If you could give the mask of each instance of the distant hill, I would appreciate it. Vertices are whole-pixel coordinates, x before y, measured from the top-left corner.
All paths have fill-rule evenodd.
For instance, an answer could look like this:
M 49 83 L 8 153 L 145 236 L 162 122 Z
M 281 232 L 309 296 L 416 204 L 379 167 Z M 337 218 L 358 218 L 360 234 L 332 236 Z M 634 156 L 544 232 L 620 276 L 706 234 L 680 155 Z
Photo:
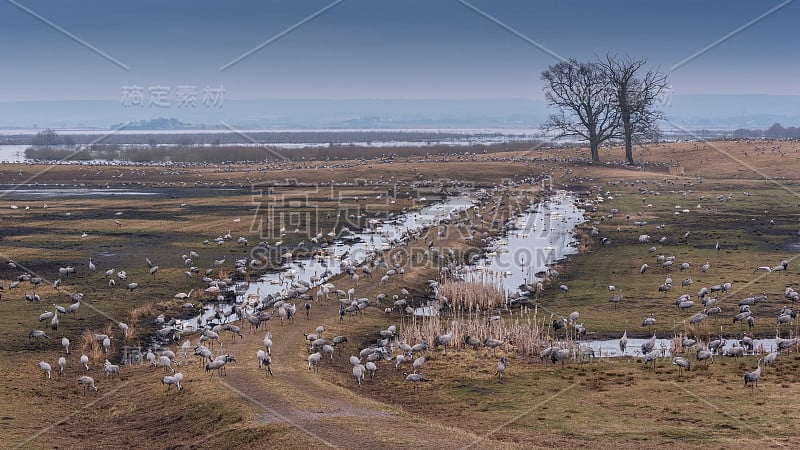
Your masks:
M 111 126 L 112 129 L 139 130 L 175 130 L 198 129 L 198 127 L 181 121 L 175 118 L 159 118 L 147 120 L 142 120 L 135 122 L 118 123 Z

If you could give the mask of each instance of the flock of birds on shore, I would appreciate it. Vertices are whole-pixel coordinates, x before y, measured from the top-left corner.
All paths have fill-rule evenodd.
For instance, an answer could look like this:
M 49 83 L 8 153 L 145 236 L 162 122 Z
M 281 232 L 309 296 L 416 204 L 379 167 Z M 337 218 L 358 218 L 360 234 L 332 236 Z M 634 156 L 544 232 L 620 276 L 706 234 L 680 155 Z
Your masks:
M 243 302 L 226 311 L 215 304 L 216 313 L 209 319 L 200 318 L 197 333 L 197 343 L 186 340 L 179 346 L 185 363 L 190 351 L 198 357 L 198 361 L 213 378 L 214 374 L 224 375 L 227 363 L 235 362 L 236 358 L 228 353 L 222 353 L 223 345 L 220 335 L 227 331 L 235 337 L 243 338 L 241 328 L 233 323 L 232 316 L 237 316 L 240 322 L 249 323 L 252 333 L 275 315 L 281 322 L 292 321 L 297 312 L 297 306 L 292 300 L 305 301 L 307 311 L 311 302 L 336 297 L 340 305 L 340 321 L 347 315 L 355 316 L 371 304 L 368 298 L 355 298 L 355 287 L 343 292 L 331 283 L 323 283 L 326 272 L 312 283 L 287 275 L 283 281 L 286 285 L 281 295 L 260 296 L 256 302 L 249 306 Z M 175 319 L 168 320 L 163 314 L 154 319 L 158 329 L 153 338 L 160 343 L 140 356 L 140 360 L 164 369 L 165 374 L 159 381 L 169 388 L 174 385 L 179 392 L 183 389 L 184 375 L 173 368 L 181 363 L 168 346 L 181 339 L 183 332 Z M 224 292 L 235 284 L 233 278 L 215 279 L 209 277 L 222 268 L 225 259 L 213 260 L 202 281 L 207 287 L 193 297 L 194 289 L 187 293 L 176 293 L 175 299 L 188 299 L 204 296 L 206 300 L 221 302 L 227 301 Z M 385 273 L 379 281 L 382 286 L 392 277 L 403 274 L 403 268 L 398 264 L 390 266 L 375 252 L 363 267 L 348 266 L 343 268 L 358 286 L 358 272 L 371 279 L 373 270 L 384 269 Z M 52 311 L 46 311 L 39 315 L 39 323 L 48 322 L 54 333 L 64 326 L 60 321 L 78 312 L 85 296 L 81 293 L 70 293 L 70 306 L 63 307 L 54 302 Z M 12 261 L 7 264 L 10 269 L 24 271 L 9 286 L 10 291 L 29 286 L 33 292 L 24 294 L 25 301 L 32 304 L 40 304 L 42 300 L 36 289 L 45 282 L 43 277 L 33 275 Z M 313 349 L 318 349 L 332 358 L 334 346 L 348 342 L 345 336 L 337 336 L 329 343 L 321 337 L 324 327 L 318 327 L 311 343 Z M 109 289 L 114 289 L 118 280 L 126 283 L 126 289 L 131 293 L 140 286 L 138 282 L 129 282 L 129 275 L 124 271 L 111 268 L 102 273 Z M 259 367 L 272 374 L 271 357 L 272 335 L 267 331 L 264 341 L 264 349 L 259 349 L 255 355 Z M 83 386 L 83 393 L 91 389 L 98 390 L 95 380 L 87 374 L 91 371 L 89 354 L 80 354 L 80 367 L 86 372 L 78 378 L 78 384 Z M 70 348 L 72 341 L 66 336 L 62 336 L 63 355 L 58 358 L 59 375 L 63 374 L 71 355 Z M 113 336 L 94 332 L 93 338 L 106 356 L 111 357 Z M 409 290 L 399 289 L 399 295 L 393 295 L 393 308 L 405 312 L 413 311 L 408 305 Z M 38 349 L 52 338 L 44 329 L 31 329 L 29 338 Z M 60 278 L 51 284 L 58 294 L 62 292 L 62 280 L 78 273 L 73 266 L 58 269 Z M 120 376 L 120 366 L 106 359 L 102 366 L 106 379 Z M 414 372 L 406 377 L 410 381 L 428 381 L 425 377 L 417 372 L 424 361 L 424 356 L 414 364 Z M 52 379 L 52 365 L 45 361 L 39 361 L 38 365 L 45 379 Z M 241 274 L 254 260 L 243 259 L 235 261 L 235 271 Z M 160 268 L 146 257 L 147 273 L 155 279 Z M 121 335 L 118 340 L 127 341 L 129 326 L 122 322 L 116 322 Z M 201 256 L 193 251 L 182 257 L 188 267 Z M 318 366 L 321 355 L 318 351 L 308 358 L 309 368 Z M 373 355 L 363 368 L 374 377 L 376 368 Z M 97 265 L 90 257 L 87 265 L 90 278 L 98 271 Z M 185 273 L 190 279 L 201 270 L 193 265 Z M 420 349 L 416 346 L 406 354 L 407 358 Z M 377 301 L 387 301 L 387 295 L 378 295 Z M 212 351 L 215 343 L 219 345 L 216 357 Z M 316 296 L 310 294 L 312 287 L 317 287 Z M 185 303 L 182 308 L 194 308 L 193 304 Z M 398 367 L 404 360 L 404 356 L 399 356 Z M 221 240 L 231 240 L 230 233 Z M 0 283 L 0 294 L 5 290 Z M 133 353 L 125 357 L 134 359 Z
M 261 297 L 254 305 L 236 305 L 232 310 L 242 323 L 248 322 L 253 333 L 276 314 L 283 322 L 297 315 L 297 306 L 292 300 L 311 302 L 326 299 L 333 293 L 340 301 L 340 317 L 355 316 L 374 303 L 367 298 L 357 298 L 355 287 L 343 292 L 320 278 L 312 282 L 291 278 L 286 281 L 285 295 Z M 378 362 L 393 360 L 398 371 L 407 363 L 411 363 L 412 372 L 403 372 L 404 380 L 415 383 L 430 381 L 420 371 L 427 360 L 421 353 L 429 350 L 429 343 L 421 342 L 411 345 L 399 339 L 396 325 L 379 331 L 376 341 L 349 358 L 357 385 L 362 384 L 367 373 L 372 378 L 377 374 Z M 193 352 L 211 375 L 224 375 L 227 364 L 237 361 L 231 353 L 222 353 L 223 344 L 220 335 L 227 330 L 235 337 L 243 338 L 241 328 L 228 320 L 232 314 L 224 314 L 215 324 L 201 322 L 197 342 L 184 341 L 180 348 L 186 361 L 189 351 Z M 683 335 L 681 344 L 684 350 L 695 348 L 696 360 L 713 362 L 714 355 L 740 356 L 753 349 L 753 339 L 746 334 L 730 349 L 724 350 L 726 343 L 722 336 L 707 343 Z M 166 374 L 159 380 L 169 390 L 172 385 L 180 392 L 183 388 L 184 375 L 172 367 L 181 364 L 166 346 L 156 352 L 149 350 L 142 358 L 154 366 L 162 367 Z M 310 345 L 310 354 L 307 358 L 308 369 L 317 371 L 324 357 L 333 358 L 335 348 L 347 342 L 346 336 L 338 336 L 329 341 L 323 337 L 324 326 L 305 336 Z M 731 282 L 700 289 L 696 296 L 705 308 L 686 319 L 693 326 L 722 311 L 719 300 L 710 296 L 717 292 L 726 293 L 732 288 Z M 69 306 L 53 305 L 54 311 L 46 311 L 39 316 L 39 322 L 49 322 L 52 330 L 57 331 L 62 320 L 78 312 L 84 294 L 71 293 Z M 232 279 L 211 279 L 211 275 L 222 267 L 225 259 L 213 261 L 203 277 L 205 295 L 220 301 L 226 299 L 222 292 L 234 284 Z M 658 254 L 654 260 L 668 275 L 658 289 L 665 297 L 672 288 L 671 270 L 675 267 L 688 273 L 694 265 L 688 261 L 678 263 L 675 257 Z M 402 266 L 392 267 L 377 254 L 373 254 L 361 271 L 362 276 L 371 278 L 373 269 L 381 268 L 385 271 L 379 285 L 384 286 L 392 277 L 402 274 Z M 765 295 L 752 295 L 737 302 L 739 311 L 733 318 L 733 323 L 744 322 L 752 329 L 755 320 L 752 307 L 767 300 Z M 25 272 L 9 285 L 9 289 L 20 288 L 22 282 L 32 286 L 32 293 L 24 293 L 24 299 L 32 303 L 42 302 L 35 289 L 46 281 L 41 277 Z M 155 320 L 160 327 L 155 336 L 166 345 L 181 338 L 182 330 L 162 316 Z M 118 280 L 125 284 L 128 291 L 134 292 L 141 284 L 129 280 L 126 271 L 111 268 L 104 272 L 108 287 L 114 289 Z M 264 338 L 264 348 L 258 350 L 255 356 L 259 367 L 272 374 L 272 335 L 268 332 Z M 783 339 L 776 329 L 777 350 L 762 358 L 765 365 L 774 364 L 779 352 L 797 347 L 798 338 Z M 552 346 L 541 351 L 540 358 L 563 363 L 575 354 L 568 349 Z M 641 348 L 642 361 L 654 364 L 665 351 L 655 347 L 656 333 Z M 554 320 L 553 330 L 571 325 L 579 336 L 586 333 L 586 325 L 577 323 L 577 311 L 568 317 Z M 504 340 L 488 338 L 482 341 L 467 336 L 464 343 L 467 347 L 495 349 L 504 345 Z M 393 305 L 388 311 L 398 310 L 413 313 L 409 306 L 408 291 L 403 289 L 392 298 Z M 186 277 L 192 278 L 201 272 L 194 264 L 201 256 L 193 251 L 183 257 Z M 110 354 L 114 336 L 96 333 L 93 337 L 106 355 Z M 64 335 L 60 340 L 65 352 L 58 360 L 59 374 L 64 372 L 70 352 L 70 340 Z M 59 267 L 59 278 L 51 284 L 55 290 L 61 289 L 62 280 L 76 273 L 75 267 Z M 679 310 L 689 310 L 696 305 L 691 295 L 683 294 L 674 301 Z M 754 271 L 768 273 L 786 271 L 790 265 L 787 259 L 774 266 L 759 266 Z M 796 318 L 796 313 L 785 305 L 778 315 L 777 325 L 784 325 Z M 451 346 L 452 332 L 437 335 L 430 348 Z M 106 377 L 111 378 L 120 375 L 120 366 L 106 360 L 102 366 Z M 691 370 L 692 364 L 689 358 L 677 356 L 671 360 L 682 376 L 682 369 Z M 32 329 L 28 337 L 38 343 L 52 339 L 43 329 Z M 761 358 L 756 369 L 744 375 L 745 384 L 757 384 L 761 371 Z M 84 390 L 98 390 L 94 379 L 84 374 L 77 380 Z M 245 273 L 254 260 L 243 259 L 235 262 L 234 269 L 238 274 Z M 508 360 L 503 356 L 497 361 L 495 375 L 502 381 Z M 38 366 L 45 377 L 51 379 L 52 365 L 42 360 Z M 146 259 L 147 272 L 154 280 L 158 274 L 159 266 Z M 352 266 L 343 269 L 358 286 L 359 268 Z M 116 322 L 123 341 L 128 338 L 128 324 Z M 788 287 L 784 297 L 792 302 L 798 300 L 798 293 Z M 642 319 L 642 326 L 654 327 L 657 322 L 653 316 Z M 89 373 L 89 357 L 83 353 L 80 358 L 81 366 Z M 626 352 L 627 330 L 620 340 L 620 351 Z M 681 288 L 687 288 L 694 283 L 690 275 L 681 282 Z M 98 270 L 91 257 L 87 265 L 91 274 Z M 640 275 L 652 270 L 648 262 L 639 268 Z M 230 233 L 214 240 L 223 243 L 233 239 Z M 650 235 L 640 235 L 639 243 L 650 244 Z M 388 301 L 387 294 L 380 294 L 376 300 L 379 304 Z M 176 294 L 179 299 L 193 298 L 191 292 Z M 712 268 L 707 261 L 700 269 L 705 274 Z M 212 351 L 214 342 L 220 345 L 216 357 Z M 591 234 L 598 235 L 600 229 L 594 226 Z M 609 286 L 609 291 L 615 294 L 617 286 Z M 658 249 L 652 246 L 647 253 L 656 253 Z M 9 268 L 18 269 L 14 262 L 9 262 Z M 317 288 L 316 296 L 311 294 L 312 288 Z M 561 290 L 568 291 L 567 285 L 561 285 Z M 244 245 L 240 238 L 236 245 Z M 612 216 L 620 212 L 612 210 Z
M 713 336 L 704 342 L 694 336 L 679 335 L 672 341 L 672 353 L 694 351 L 697 361 L 713 361 L 714 355 L 739 356 L 769 351 L 755 346 L 756 339 L 743 330 L 740 338 L 723 338 L 721 333 L 715 340 Z M 680 311 L 691 311 L 698 303 L 704 308 L 688 317 L 682 322 L 691 330 L 700 323 L 720 314 L 731 306 L 722 303 L 730 300 L 722 299 L 719 295 L 731 296 L 733 282 L 724 282 L 700 288 L 695 297 L 687 293 L 680 294 L 672 303 Z M 675 255 L 661 254 L 657 246 L 650 246 L 646 252 L 654 257 L 655 261 L 642 263 L 637 272 L 642 275 L 650 274 L 659 269 L 665 273 L 665 280 L 655 288 L 666 297 L 673 287 L 672 271 L 678 269 L 683 275 L 679 285 L 684 292 L 695 283 L 691 273 L 695 265 L 690 261 L 679 262 Z M 745 384 L 756 384 L 761 374 L 761 361 L 766 365 L 774 364 L 779 354 L 795 348 L 800 344 L 798 337 L 782 338 L 780 328 L 790 324 L 797 318 L 797 313 L 790 304 L 783 304 L 774 316 L 776 326 L 774 346 L 764 358 L 759 359 L 756 370 L 744 374 Z M 731 318 L 733 324 L 744 323 L 750 330 L 756 325 L 755 306 L 767 302 L 767 295 L 763 293 L 755 295 L 751 294 L 736 302 Z M 655 348 L 656 334 L 651 337 L 635 353 L 640 355 L 645 364 L 654 362 L 661 356 L 666 355 L 667 347 L 662 343 L 661 349 Z M 601 235 L 600 227 L 603 222 L 620 216 L 630 220 L 634 217 L 630 214 L 624 216 L 617 208 L 611 208 L 608 214 L 593 222 L 590 235 L 597 237 Z M 790 260 L 784 259 L 774 265 L 762 265 L 755 268 L 753 274 L 760 272 L 764 275 L 788 271 Z M 576 327 L 575 336 L 579 337 L 586 331 L 582 324 L 574 324 L 578 316 L 553 320 L 553 329 L 564 328 L 568 323 Z M 648 195 L 660 195 L 644 179 L 631 182 L 619 181 L 632 186 L 639 183 L 638 192 L 643 196 L 642 201 L 646 204 Z M 679 378 L 683 369 L 691 370 L 692 365 L 689 357 L 673 356 L 672 364 L 678 367 Z M 609 301 L 616 307 L 625 297 L 617 286 L 609 285 L 608 289 L 611 294 Z M 783 297 L 786 302 L 796 303 L 800 295 L 791 287 L 786 287 Z M 658 323 L 654 314 L 641 320 L 641 326 L 651 329 Z M 637 238 L 640 244 L 651 245 L 654 239 L 648 234 L 642 234 Z M 620 352 L 625 353 L 628 338 L 626 329 L 619 341 Z M 600 189 L 597 197 L 598 201 L 613 200 L 613 195 Z M 702 275 L 713 272 L 712 264 L 708 260 L 699 268 Z M 685 243 L 694 238 L 691 231 L 686 231 L 679 241 Z M 733 193 L 726 196 L 719 196 L 718 201 L 726 203 L 734 200 Z M 656 241 L 664 247 L 673 241 L 667 237 L 663 236 Z M 632 223 L 635 227 L 643 228 L 648 225 L 646 221 L 636 220 Z M 690 210 L 675 206 L 676 214 L 690 213 Z M 712 246 L 719 256 L 722 247 L 717 240 Z M 606 245 L 612 243 L 609 238 L 603 237 L 600 242 Z M 667 225 L 657 225 L 655 231 L 664 230 Z M 664 188 L 664 184 L 656 183 L 656 189 Z M 774 226 L 776 221 L 770 220 L 769 225 Z M 686 196 L 686 191 L 681 191 L 682 198 Z M 651 208 L 653 204 L 647 204 L 645 208 Z M 745 192 L 745 197 L 749 197 L 751 193 Z
M 185 361 L 192 350 L 208 373 L 224 375 L 226 364 L 237 361 L 233 355 L 222 352 L 223 345 L 220 336 L 225 330 L 242 339 L 241 328 L 228 320 L 235 314 L 241 321 L 248 321 L 253 332 L 274 315 L 279 316 L 282 323 L 297 314 L 297 306 L 291 300 L 311 302 L 329 298 L 332 293 L 339 300 L 340 320 L 347 315 L 355 316 L 371 305 L 369 298 L 355 298 L 355 287 L 345 291 L 338 289 L 331 283 L 323 283 L 327 273 L 308 282 L 287 274 L 282 295 L 261 297 L 252 305 L 237 304 L 227 312 L 221 309 L 207 322 L 200 318 L 197 343 L 185 340 L 180 347 Z M 377 361 L 395 358 L 397 370 L 406 362 L 411 362 L 413 373 L 403 372 L 405 380 L 412 382 L 429 381 L 419 370 L 425 362 L 425 356 L 412 357 L 428 349 L 426 342 L 411 346 L 397 340 L 395 326 L 381 332 L 383 339 L 375 345 L 360 351 L 353 368 L 360 384 L 365 373 L 375 376 Z M 168 387 L 175 385 L 179 392 L 183 389 L 184 376 L 172 367 L 181 364 L 168 346 L 181 338 L 182 332 L 175 319 L 169 320 L 163 314 L 154 320 L 159 328 L 154 337 L 161 345 L 160 349 L 152 348 L 143 355 L 126 354 L 122 363 L 130 363 L 136 358 L 162 368 L 166 374 L 160 381 Z M 341 268 L 358 287 L 359 273 L 371 279 L 373 270 L 384 270 L 378 285 L 383 286 L 405 271 L 399 263 L 389 265 L 378 252 L 373 252 L 363 266 L 346 265 Z M 213 301 L 227 301 L 224 291 L 234 285 L 233 279 L 211 279 L 211 275 L 221 269 L 226 260 L 213 261 L 202 280 L 206 286 L 201 295 Z M 140 282 L 132 281 L 126 271 L 110 268 L 99 272 L 95 260 L 88 258 L 89 277 L 102 274 L 108 289 L 114 289 L 120 281 L 130 293 L 140 288 Z M 36 289 L 47 281 L 10 260 L 9 269 L 24 271 L 8 287 L 13 290 L 29 285 L 33 292 L 23 294 L 28 303 L 39 304 L 42 300 Z M 46 311 L 39 316 L 39 323 L 50 321 L 53 332 L 58 332 L 61 319 L 78 312 L 84 297 L 83 293 L 69 293 L 71 304 L 65 308 L 53 303 L 54 311 Z M 112 357 L 112 342 L 127 341 L 129 337 L 129 326 L 122 322 L 115 322 L 122 336 L 117 337 L 94 332 L 92 338 L 106 357 Z M 409 290 L 402 288 L 389 300 L 387 294 L 379 294 L 376 299 L 380 303 L 389 302 L 392 306 L 385 310 L 413 314 L 414 309 L 409 306 Z M 328 343 L 321 336 L 321 326 L 311 344 L 311 350 L 318 350 L 332 358 L 334 346 L 344 344 L 348 339 L 340 335 Z M 264 337 L 265 349 L 259 349 L 256 355 L 259 368 L 265 368 L 272 375 L 271 332 Z M 81 354 L 80 364 L 85 372 L 77 380 L 84 390 L 98 390 L 95 380 L 87 374 L 91 371 L 89 354 Z M 193 278 L 202 271 L 194 265 L 201 255 L 193 251 L 182 257 L 188 278 Z M 68 280 L 78 272 L 72 265 L 58 269 L 59 278 L 51 284 L 56 293 L 63 293 L 62 280 Z M 70 339 L 64 335 L 61 340 L 65 353 L 58 358 L 59 375 L 63 374 L 70 358 Z M 476 348 L 482 345 L 494 350 L 504 342 L 490 337 L 482 341 L 467 337 L 465 344 Z M 31 329 L 29 336 L 37 348 L 52 338 L 43 329 Z M 102 366 L 106 379 L 120 376 L 121 366 L 106 359 Z M 243 275 L 255 260 L 242 259 L 235 262 L 235 273 Z M 146 271 L 155 281 L 160 269 L 149 258 L 145 258 Z M 308 358 L 309 368 L 317 368 L 322 354 L 314 351 Z M 44 360 L 38 364 L 45 378 L 51 379 L 51 365 Z M 448 347 L 451 334 L 436 337 L 435 346 Z M 502 378 L 507 362 L 504 356 L 497 364 L 496 376 Z M 446 256 L 431 242 L 426 251 L 439 258 Z M 213 240 L 219 245 L 233 239 L 229 232 Z M 191 299 L 193 291 L 175 294 L 176 299 Z M 214 342 L 220 346 L 215 357 L 212 351 Z M 421 235 L 411 233 L 406 238 L 418 239 Z M 316 297 L 309 294 L 312 287 L 317 287 Z M 396 347 L 401 353 L 390 357 Z M 386 339 L 394 339 L 387 349 Z M 237 246 L 247 245 L 239 238 Z M 183 307 L 192 308 L 193 304 L 187 303 Z M 4 288 L 0 283 L 0 296 Z

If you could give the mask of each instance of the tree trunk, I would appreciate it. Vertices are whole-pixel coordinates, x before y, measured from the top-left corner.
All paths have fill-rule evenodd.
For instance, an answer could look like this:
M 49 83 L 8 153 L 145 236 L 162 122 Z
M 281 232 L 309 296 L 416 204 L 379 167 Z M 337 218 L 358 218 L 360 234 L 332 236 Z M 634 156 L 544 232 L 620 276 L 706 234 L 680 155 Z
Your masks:
M 630 165 L 634 165 L 634 162 L 632 154 L 632 143 L 633 127 L 629 122 L 624 124 L 624 133 L 625 149 L 625 153 L 626 163 Z
M 600 144 L 595 141 L 591 141 L 590 144 L 592 163 L 595 164 L 600 163 L 599 152 L 599 145 Z
M 623 127 L 623 132 L 625 148 L 625 159 L 627 164 L 633 165 L 634 163 L 632 153 L 632 144 L 633 126 L 631 116 L 630 104 L 628 102 L 628 91 L 627 80 L 622 87 L 618 96 L 620 114 Z

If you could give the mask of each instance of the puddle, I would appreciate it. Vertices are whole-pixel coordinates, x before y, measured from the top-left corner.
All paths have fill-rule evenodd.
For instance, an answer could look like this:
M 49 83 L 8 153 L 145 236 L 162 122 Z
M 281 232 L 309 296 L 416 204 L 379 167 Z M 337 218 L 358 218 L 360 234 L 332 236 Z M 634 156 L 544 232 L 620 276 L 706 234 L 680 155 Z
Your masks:
M 800 252 L 800 241 L 790 241 L 783 243 L 781 246 L 783 250 L 791 252 Z

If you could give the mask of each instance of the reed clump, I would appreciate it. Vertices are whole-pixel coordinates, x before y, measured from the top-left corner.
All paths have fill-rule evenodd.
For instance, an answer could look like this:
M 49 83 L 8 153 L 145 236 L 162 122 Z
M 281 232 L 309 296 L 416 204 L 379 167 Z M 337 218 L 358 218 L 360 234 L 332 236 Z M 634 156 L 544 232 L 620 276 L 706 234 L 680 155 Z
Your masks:
M 493 315 L 484 311 L 456 312 L 451 317 L 433 316 L 413 317 L 403 320 L 399 327 L 399 340 L 413 345 L 424 341 L 432 346 L 436 336 L 452 333 L 450 348 L 464 350 L 471 349 L 465 342 L 467 337 L 479 340 L 482 344 L 488 338 L 504 341 L 501 350 L 523 356 L 535 356 L 548 346 L 549 341 L 545 324 L 546 320 L 540 318 L 537 309 L 524 308 L 499 315 Z
M 447 298 L 453 311 L 469 313 L 483 311 L 489 311 L 504 307 L 506 302 L 505 294 L 502 288 L 496 283 L 485 283 L 478 281 L 463 281 L 450 280 L 443 282 L 439 289 L 439 294 Z
M 101 343 L 94 339 L 94 331 L 90 330 L 85 330 L 81 336 L 81 349 L 82 353 L 88 356 L 92 361 L 97 361 L 101 359 L 102 353 L 102 348 Z

